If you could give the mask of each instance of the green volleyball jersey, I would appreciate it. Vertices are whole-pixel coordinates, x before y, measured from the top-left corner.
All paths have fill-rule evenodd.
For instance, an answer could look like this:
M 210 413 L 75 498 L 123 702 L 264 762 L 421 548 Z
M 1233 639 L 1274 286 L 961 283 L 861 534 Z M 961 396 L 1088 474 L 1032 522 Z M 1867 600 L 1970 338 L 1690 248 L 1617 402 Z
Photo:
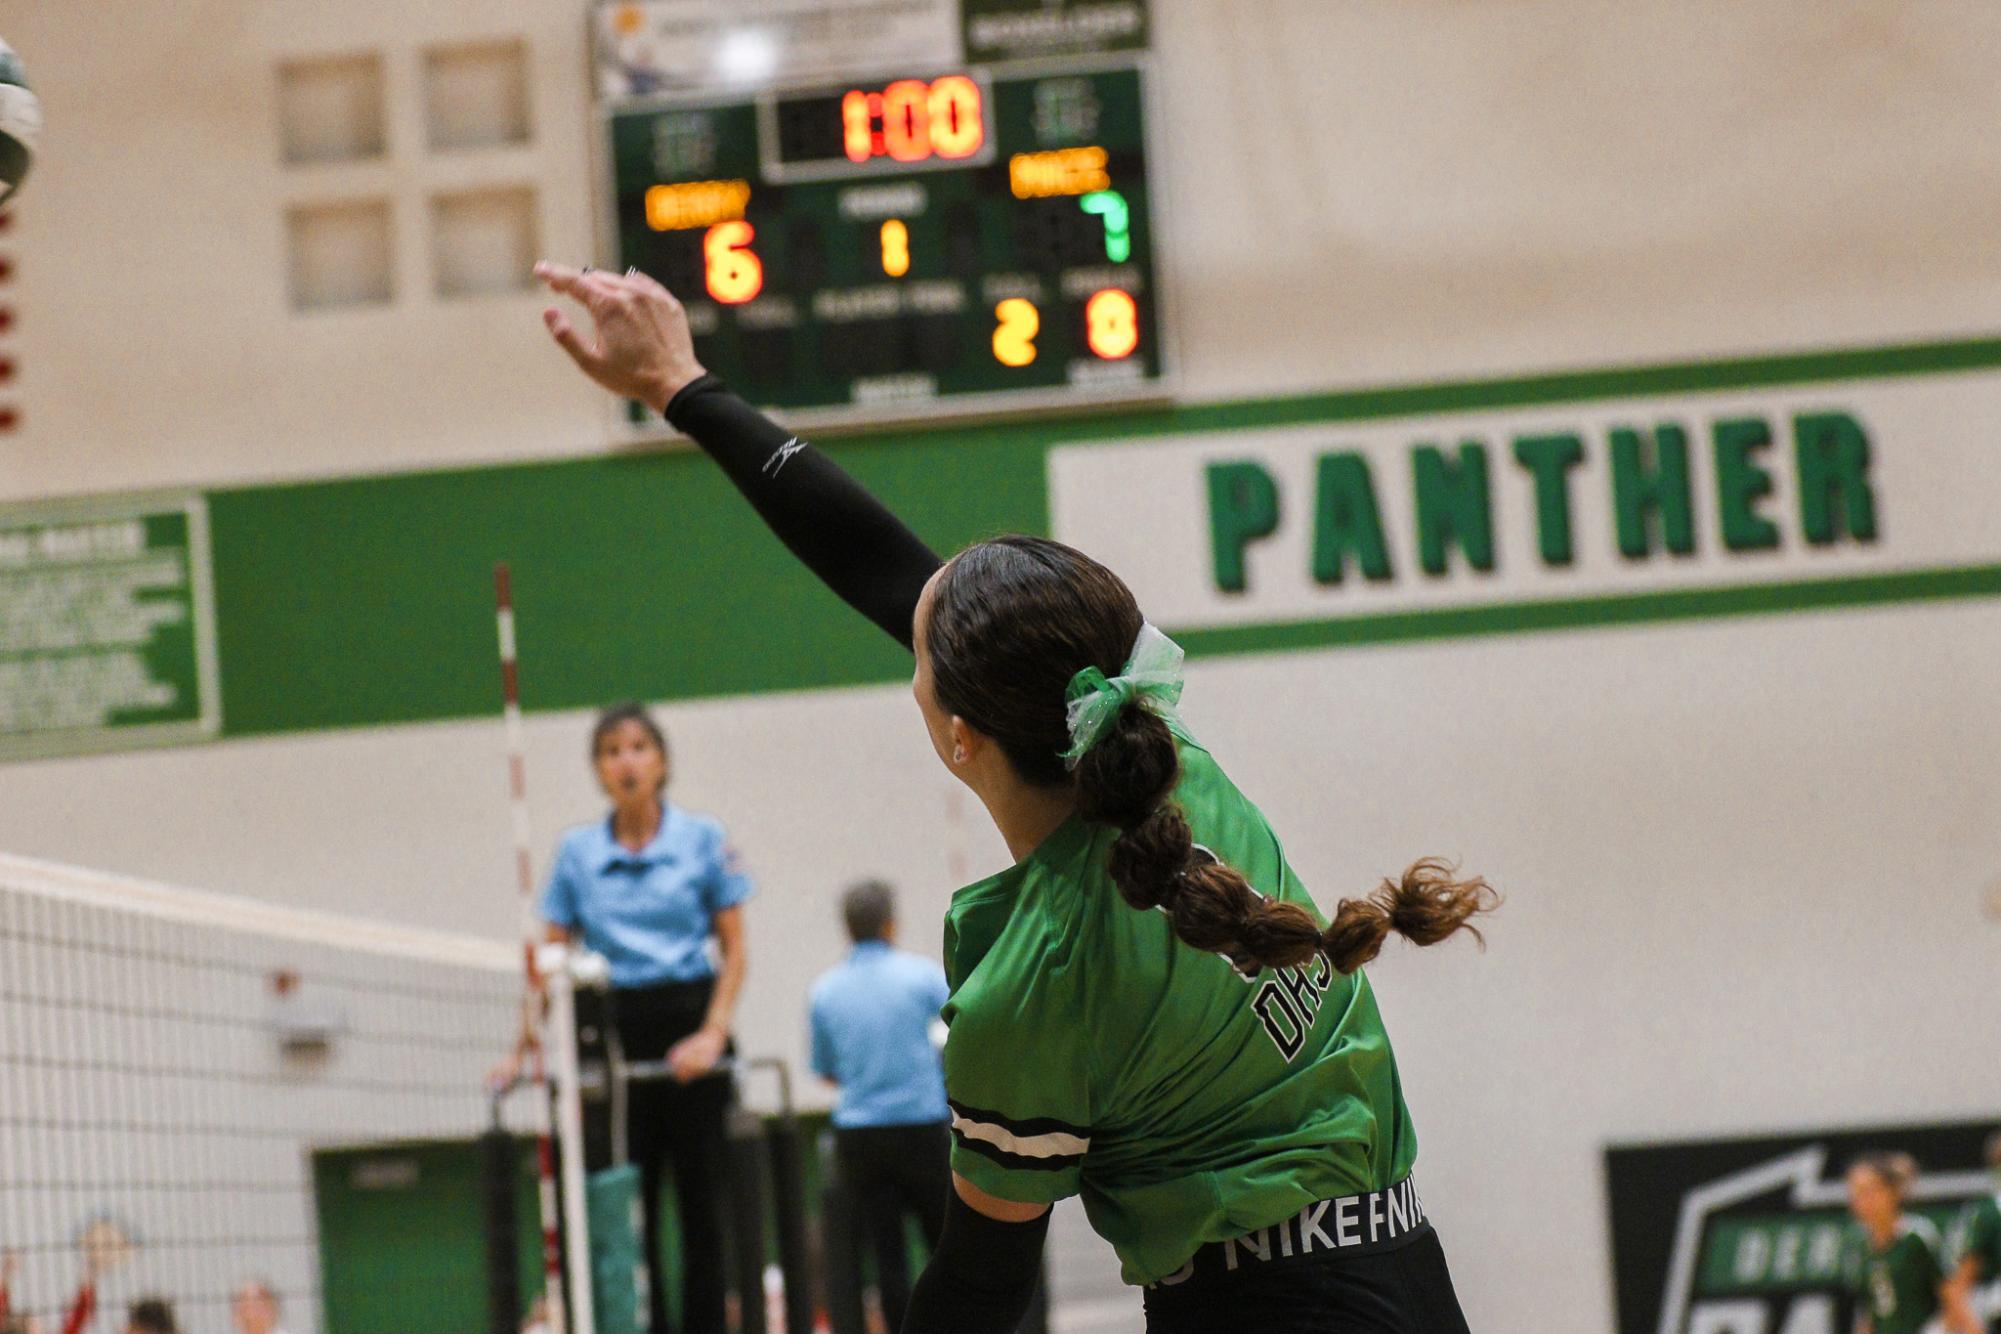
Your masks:
M 1939 1263 L 1937 1231 L 1922 1217 L 1908 1216 L 1900 1221 L 1897 1233 L 1888 1246 L 1878 1252 L 1865 1236 L 1860 1239 L 1858 1260 L 1852 1272 L 1859 1313 L 1868 1316 L 1872 1334 L 1917 1334 L 1940 1309 L 1939 1290 L 1944 1277 Z
M 2001 1193 L 1980 1198 L 1969 1207 L 1959 1259 L 1973 1258 L 1977 1263 L 1976 1282 L 1985 1283 L 2001 1277 Z
M 984 1191 L 1014 1201 L 1043 1202 L 1081 1194 L 1094 1229 L 1116 1247 L 1127 1283 L 1149 1283 L 1179 1270 L 1199 1246 L 1272 1226 L 1314 1202 L 1390 1186 L 1408 1174 L 1417 1149 L 1391 1049 L 1371 988 L 1363 974 L 1342 977 L 1326 962 L 1244 978 L 1225 958 L 1178 942 L 1164 912 L 1134 910 L 1123 901 L 1106 868 L 1115 829 L 1072 819 L 1016 866 L 956 893 L 947 917 L 945 956 L 952 995 L 943 1012 L 951 1030 L 943 1058 L 954 1123 L 953 1168 Z M 1208 753 L 1177 728 L 1183 772 L 1174 793 L 1199 844 L 1245 875 L 1256 890 L 1317 911 L 1260 811 L 1235 788 Z

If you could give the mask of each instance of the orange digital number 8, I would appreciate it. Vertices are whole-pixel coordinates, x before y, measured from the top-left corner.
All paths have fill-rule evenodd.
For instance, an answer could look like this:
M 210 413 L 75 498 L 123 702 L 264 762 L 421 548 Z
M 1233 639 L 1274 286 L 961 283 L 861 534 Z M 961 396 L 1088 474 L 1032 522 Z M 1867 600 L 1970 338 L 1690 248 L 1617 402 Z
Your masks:
M 1092 352 L 1103 360 L 1120 360 L 1129 356 L 1137 349 L 1140 339 L 1135 300 L 1128 292 L 1116 289 L 1105 289 L 1092 296 L 1086 306 L 1087 342 Z
M 1027 299 L 1013 298 L 999 303 L 995 310 L 999 324 L 992 337 L 993 353 L 998 361 L 1009 367 L 1024 367 L 1033 363 L 1037 355 L 1034 340 L 1040 329 L 1039 309 Z
M 711 227 L 704 236 L 704 249 L 707 290 L 713 299 L 723 304 L 743 304 L 753 299 L 762 291 L 763 269 L 760 259 L 748 248 L 755 235 L 752 225 L 746 221 L 730 221 Z

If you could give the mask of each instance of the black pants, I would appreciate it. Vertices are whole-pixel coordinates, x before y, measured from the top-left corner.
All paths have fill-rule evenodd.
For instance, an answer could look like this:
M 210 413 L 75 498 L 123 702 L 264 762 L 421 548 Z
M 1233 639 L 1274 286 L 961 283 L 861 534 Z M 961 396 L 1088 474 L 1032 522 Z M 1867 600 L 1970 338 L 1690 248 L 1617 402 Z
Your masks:
M 628 1106 L 628 1159 L 640 1168 L 644 1224 L 643 1243 L 649 1281 L 648 1320 L 653 1334 L 725 1334 L 726 1264 L 724 1248 L 725 1122 L 734 1088 L 728 1075 L 716 1075 L 684 1085 L 671 1080 L 638 1082 L 631 1085 Z M 706 1014 L 714 982 L 707 981 L 646 988 L 619 988 L 611 995 L 618 1035 L 627 1061 L 660 1060 L 676 1042 L 698 1030 Z M 662 1182 L 671 1169 L 678 1207 L 681 1247 L 682 1309 L 679 1325 L 668 1319 L 666 1278 L 659 1260 Z M 614 1164 L 608 1096 L 585 1102 L 584 1133 L 586 1166 L 594 1171 Z M 602 1061 L 605 1048 L 603 995 L 581 991 L 576 995 L 581 1059 Z
M 1148 1334 L 1231 1334 L 1254 1330 L 1261 1334 L 1468 1334 L 1437 1234 L 1428 1229 L 1397 1249 L 1349 1258 L 1326 1252 L 1280 1264 L 1248 1266 L 1228 1275 L 1204 1275 L 1181 1286 L 1150 1287 L 1144 1295 Z
M 950 1138 L 946 1121 L 907 1125 L 836 1130 L 836 1160 L 854 1205 L 856 1228 L 873 1250 L 883 1311 L 890 1330 L 900 1329 L 911 1296 L 904 1228 L 906 1216 L 914 1216 L 928 1247 L 935 1248 L 941 1235 L 951 1185 L 949 1168 Z

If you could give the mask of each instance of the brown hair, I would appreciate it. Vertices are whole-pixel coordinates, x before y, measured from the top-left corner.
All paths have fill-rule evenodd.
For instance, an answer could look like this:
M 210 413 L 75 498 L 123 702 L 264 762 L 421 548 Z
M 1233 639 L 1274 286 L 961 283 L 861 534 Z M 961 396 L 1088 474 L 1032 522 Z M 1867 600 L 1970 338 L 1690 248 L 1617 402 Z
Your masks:
M 1887 1186 L 1901 1205 L 1915 1181 L 1919 1171 L 1917 1161 L 1907 1153 L 1892 1151 L 1878 1151 L 1861 1154 L 1851 1163 L 1851 1170 L 1858 1167 L 1868 1170 Z
M 670 757 L 665 734 L 642 703 L 634 701 L 626 701 L 609 706 L 602 710 L 593 726 L 590 747 L 590 759 L 595 764 L 604 741 L 628 721 L 637 723 L 661 752 L 664 761 Z M 664 791 L 667 782 L 663 779 L 660 789 Z
M 885 880 L 867 879 L 851 885 L 843 894 L 841 904 L 844 921 L 852 941 L 859 943 L 882 939 L 894 917 L 894 890 Z
M 147 1334 L 178 1334 L 178 1325 L 172 1308 L 165 1298 L 154 1296 L 141 1297 L 129 1309 L 128 1324 L 134 1329 L 143 1331 Z
M 1040 788 L 1074 784 L 1082 817 L 1119 828 L 1108 866 L 1123 899 L 1135 909 L 1164 909 L 1182 942 L 1228 956 L 1242 972 L 1304 964 L 1323 952 L 1341 973 L 1351 973 L 1376 957 L 1391 930 L 1425 946 L 1470 927 L 1469 918 L 1496 905 L 1499 896 L 1480 878 L 1458 880 L 1442 862 L 1425 858 L 1363 899 L 1343 900 L 1324 932 L 1306 907 L 1264 897 L 1236 870 L 1195 844 L 1183 812 L 1169 799 L 1181 771 L 1174 737 L 1160 715 L 1141 700 L 1130 701 L 1070 775 L 1060 756 L 1069 745 L 1065 706 L 1071 676 L 1089 665 L 1112 677 L 1121 671 L 1144 622 L 1132 593 L 1112 571 L 1070 547 L 1046 539 L 1012 536 L 976 545 L 957 555 L 939 578 L 925 630 L 937 703 L 995 741 L 1023 780 Z

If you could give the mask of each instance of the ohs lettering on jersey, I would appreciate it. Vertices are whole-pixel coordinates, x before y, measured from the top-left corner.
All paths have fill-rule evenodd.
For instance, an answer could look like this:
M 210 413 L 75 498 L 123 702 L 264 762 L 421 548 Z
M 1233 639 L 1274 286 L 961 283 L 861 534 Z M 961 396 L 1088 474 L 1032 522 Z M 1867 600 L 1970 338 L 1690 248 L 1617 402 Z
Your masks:
M 1259 987 L 1251 1003 L 1263 1027 L 1284 1060 L 1288 1063 L 1299 1055 L 1319 1014 L 1324 994 L 1335 978 L 1331 962 L 1323 955 L 1318 957 L 1312 974 L 1299 967 L 1279 969 Z

